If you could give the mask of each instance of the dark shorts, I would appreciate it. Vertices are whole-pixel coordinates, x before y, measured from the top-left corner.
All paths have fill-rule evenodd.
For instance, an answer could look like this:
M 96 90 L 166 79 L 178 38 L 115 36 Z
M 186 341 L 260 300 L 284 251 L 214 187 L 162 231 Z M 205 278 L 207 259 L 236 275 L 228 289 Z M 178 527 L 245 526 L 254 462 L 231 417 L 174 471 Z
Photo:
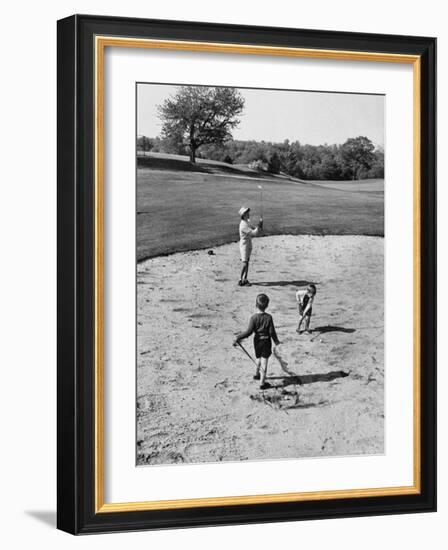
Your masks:
M 272 353 L 271 338 L 268 338 L 264 339 L 254 340 L 254 347 L 255 355 L 257 359 L 261 357 L 265 358 L 269 358 L 270 357 Z

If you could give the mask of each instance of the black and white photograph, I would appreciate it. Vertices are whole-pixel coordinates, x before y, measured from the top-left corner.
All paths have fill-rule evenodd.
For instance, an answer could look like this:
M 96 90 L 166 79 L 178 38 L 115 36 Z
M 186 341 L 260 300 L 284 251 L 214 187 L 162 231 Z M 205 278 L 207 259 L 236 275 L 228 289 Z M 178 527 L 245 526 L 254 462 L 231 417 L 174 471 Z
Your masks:
M 443 548 L 448 520 L 447 437 L 448 401 L 436 391 L 448 385 L 448 347 L 442 344 L 447 329 L 448 227 L 448 164 L 443 161 L 448 145 L 448 32 L 444 3 L 378 1 L 366 5 L 354 0 L 312 2 L 228 0 L 225 4 L 203 0 L 155 2 L 104 0 L 40 3 L 23 0 L 3 7 L 2 50 L 2 275 L 2 536 L 6 550 L 40 545 L 47 550 L 123 549 L 123 545 L 171 550 L 267 550 L 286 545 L 321 550 L 381 550 L 397 544 L 408 550 Z M 25 148 L 25 136 L 38 142 Z
M 384 125 L 385 96 L 377 94 L 339 93 L 320 91 L 232 88 L 227 87 L 138 83 L 136 87 L 136 129 L 137 381 L 137 465 L 288 459 L 384 454 L 384 212 L 385 158 Z

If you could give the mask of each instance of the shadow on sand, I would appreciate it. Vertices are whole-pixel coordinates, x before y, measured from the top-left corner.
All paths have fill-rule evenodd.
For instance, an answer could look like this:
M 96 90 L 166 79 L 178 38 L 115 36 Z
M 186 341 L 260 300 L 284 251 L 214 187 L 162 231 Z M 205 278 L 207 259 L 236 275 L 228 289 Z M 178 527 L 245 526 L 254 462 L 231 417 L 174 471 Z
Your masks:
M 341 370 L 338 371 L 333 371 L 326 373 L 314 374 L 291 376 L 269 377 L 268 376 L 269 380 L 281 380 L 281 383 L 274 386 L 278 388 L 281 387 L 287 387 L 291 385 L 302 385 L 314 383 L 319 382 L 329 382 L 339 378 L 343 378 L 349 376 L 349 373 Z
M 299 404 L 288 406 L 290 407 L 286 407 L 285 410 L 304 409 L 314 408 L 317 407 L 322 406 L 322 404 L 310 403 L 297 403 Z
M 252 282 L 252 286 L 262 286 L 271 287 L 277 286 L 281 287 L 288 286 L 295 286 L 299 287 L 306 286 L 309 284 L 313 284 L 318 285 L 318 283 L 312 283 L 311 281 L 303 280 L 292 280 L 290 281 L 268 281 Z
M 316 327 L 312 330 L 313 333 L 317 332 L 320 334 L 324 334 L 332 332 L 350 333 L 354 333 L 356 329 L 352 328 L 348 328 L 337 326 L 328 325 L 324 326 Z

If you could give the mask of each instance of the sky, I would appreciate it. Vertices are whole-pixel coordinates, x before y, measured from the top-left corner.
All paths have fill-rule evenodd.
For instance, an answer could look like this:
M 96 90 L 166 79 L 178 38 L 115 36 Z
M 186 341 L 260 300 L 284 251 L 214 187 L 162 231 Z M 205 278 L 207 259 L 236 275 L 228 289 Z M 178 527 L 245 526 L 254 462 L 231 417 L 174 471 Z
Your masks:
M 341 144 L 351 137 L 366 136 L 377 146 L 384 146 L 384 95 L 372 95 L 282 90 L 248 89 L 238 88 L 245 100 L 244 113 L 240 116 L 241 124 L 233 130 L 233 138 L 237 140 L 249 140 L 282 142 L 286 139 L 312 145 L 331 144 Z M 154 137 L 159 136 L 162 122 L 157 118 L 157 106 L 176 91 L 176 86 L 155 84 L 137 84 L 137 134 Z

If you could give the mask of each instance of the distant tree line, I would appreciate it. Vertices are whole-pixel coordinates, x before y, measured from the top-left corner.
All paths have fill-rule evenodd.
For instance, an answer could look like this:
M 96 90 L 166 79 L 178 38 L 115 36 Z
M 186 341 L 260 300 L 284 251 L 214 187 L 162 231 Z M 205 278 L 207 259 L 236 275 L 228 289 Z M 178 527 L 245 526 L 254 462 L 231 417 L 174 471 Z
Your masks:
M 145 153 L 149 151 L 189 155 L 191 164 L 195 164 L 197 157 L 221 161 L 231 164 L 241 164 L 248 165 L 260 171 L 275 173 L 283 172 L 294 177 L 307 180 L 337 180 L 375 178 L 384 177 L 384 151 L 373 144 L 367 137 L 361 136 L 348 139 L 342 145 L 302 145 L 297 141 L 290 143 L 288 139 L 281 143 L 233 140 L 232 132 L 240 123 L 239 117 L 244 111 L 244 98 L 237 89 L 224 87 L 190 86 L 181 86 L 176 88 L 175 93 L 166 99 L 158 107 L 158 116 L 162 123 L 161 135 L 157 138 L 151 139 L 145 136 L 140 136 L 137 141 L 137 148 Z
M 346 140 L 342 145 L 303 145 L 297 141 L 291 142 L 287 140 L 281 143 L 252 141 L 229 140 L 219 144 L 203 144 L 196 153 L 197 157 L 225 162 L 229 164 L 241 164 L 248 165 L 255 169 L 272 173 L 284 173 L 297 178 L 307 180 L 337 180 L 379 178 L 384 178 L 384 150 L 380 147 L 376 147 L 367 137 L 360 136 Z M 137 150 L 186 155 L 190 154 L 190 145 L 158 137 L 154 138 L 140 136 L 137 141 Z
M 283 172 L 294 177 L 307 180 L 337 180 L 375 178 L 384 177 L 384 151 L 376 147 L 367 137 L 361 136 L 348 139 L 342 145 L 302 145 L 297 141 L 290 143 L 288 139 L 281 143 L 233 140 L 232 132 L 240 123 L 239 117 L 244 111 L 244 98 L 237 89 L 224 87 L 190 86 L 179 86 L 175 92 L 158 106 L 158 116 L 162 123 L 161 135 L 157 138 L 151 139 L 145 136 L 138 136 L 137 149 L 145 153 L 149 151 L 189 155 L 191 164 L 195 164 L 197 157 L 221 161 L 231 164 L 241 164 L 248 165 L 260 171 L 275 173 Z

